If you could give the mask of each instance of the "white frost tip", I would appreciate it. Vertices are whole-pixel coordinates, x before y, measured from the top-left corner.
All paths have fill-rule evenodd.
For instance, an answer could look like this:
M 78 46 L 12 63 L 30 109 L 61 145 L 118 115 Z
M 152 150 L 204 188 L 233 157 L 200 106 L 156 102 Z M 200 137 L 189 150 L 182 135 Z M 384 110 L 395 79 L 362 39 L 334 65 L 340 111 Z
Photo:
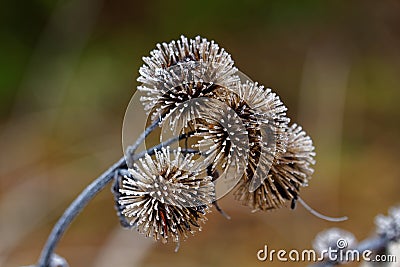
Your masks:
M 176 242 L 176 246 L 174 251 L 176 254 L 179 250 L 180 246 L 180 242 L 178 242 L 180 241 Z

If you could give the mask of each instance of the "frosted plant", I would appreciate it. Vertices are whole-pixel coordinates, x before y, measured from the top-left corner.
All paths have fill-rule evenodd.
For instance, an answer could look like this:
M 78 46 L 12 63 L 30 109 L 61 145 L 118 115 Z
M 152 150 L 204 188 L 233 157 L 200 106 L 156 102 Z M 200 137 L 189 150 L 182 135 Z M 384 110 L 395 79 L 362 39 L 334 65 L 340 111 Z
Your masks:
M 214 41 L 209 42 L 208 40 L 198 36 L 194 39 L 189 40 L 185 37 L 181 35 L 181 40 L 158 44 L 156 49 L 150 52 L 150 57 L 143 57 L 145 63 L 139 70 L 140 76 L 137 80 L 143 84 L 137 88 L 138 90 L 147 94 L 141 98 L 146 110 L 151 113 L 153 119 L 157 116 L 162 117 L 177 106 L 186 101 L 195 97 L 212 96 L 215 89 L 219 87 L 233 87 L 237 85 L 239 79 L 235 74 L 237 70 L 231 57 L 224 49 L 219 47 Z
M 313 158 L 315 154 L 311 138 L 296 124 L 288 128 L 286 134 L 287 140 L 286 151 L 280 154 L 275 159 L 267 176 L 267 179 L 263 180 L 260 186 L 253 193 L 249 189 L 249 182 L 245 179 L 241 180 L 235 192 L 236 199 L 240 201 L 245 205 L 250 206 L 254 211 L 275 209 L 283 206 L 288 201 L 296 201 L 301 186 L 306 186 L 313 172 L 311 165 L 315 163 Z
M 246 165 L 247 161 L 246 157 L 248 148 L 248 133 L 241 119 L 235 111 L 228 106 L 221 105 L 217 111 L 213 111 L 212 114 L 204 114 L 201 119 L 196 120 L 196 131 L 194 136 L 202 138 L 193 146 L 202 151 L 206 161 L 209 162 L 212 171 L 216 170 L 218 166 L 223 169 L 227 168 L 232 162 L 236 163 L 238 168 Z
M 394 207 L 390 209 L 389 208 L 389 212 L 388 216 L 380 215 L 379 215 L 375 218 L 376 230 L 377 234 L 386 239 L 396 242 L 400 240 L 400 207 Z
M 240 118 L 242 119 L 248 133 L 249 143 L 249 151 L 248 164 L 245 175 L 242 180 L 249 184 L 249 191 L 255 191 L 266 178 L 269 172 L 271 166 L 277 156 L 285 151 L 286 147 L 287 139 L 285 131 L 289 120 L 286 116 L 286 108 L 280 100 L 278 96 L 269 89 L 264 89 L 264 87 L 255 83 L 247 82 L 240 85 L 237 94 L 230 94 L 226 101 L 229 106 L 234 109 Z
M 315 154 L 311 138 L 296 124 L 288 126 L 290 120 L 286 115 L 286 108 L 276 93 L 252 81 L 235 67 L 231 56 L 214 42 L 200 37 L 189 39 L 183 36 L 179 40 L 160 44 L 143 59 L 144 63 L 140 70 L 138 91 L 141 95 L 140 101 L 152 122 L 139 136 L 134 143 L 130 138 L 124 156 L 88 186 L 74 201 L 55 226 L 43 250 L 37 266 L 46 267 L 55 259 L 54 249 L 67 227 L 88 202 L 113 179 L 113 191 L 117 213 L 122 226 L 136 229 L 142 234 L 164 242 L 173 242 L 177 244 L 200 229 L 212 204 L 222 213 L 215 201 L 235 188 L 235 195 L 237 199 L 254 210 L 266 210 L 275 209 L 297 200 L 315 214 L 299 197 L 300 188 L 306 185 L 312 174 Z M 162 128 L 159 133 L 160 143 L 137 153 L 138 149 L 157 128 Z M 169 147 L 174 143 L 178 143 L 177 149 Z M 125 116 L 124 125 L 130 123 Z M 124 131 L 123 136 L 132 136 Z
M 220 117 L 207 118 L 199 128 L 195 135 L 203 138 L 198 143 L 198 147 L 209 147 L 203 155 L 211 161 L 212 171 L 219 167 L 224 171 L 229 167 L 233 165 L 239 170 L 245 170 L 239 173 L 243 174 L 242 181 L 248 185 L 248 190 L 254 191 L 268 175 L 271 166 L 276 156 L 284 152 L 287 140 L 286 133 L 287 124 L 289 120 L 286 116 L 286 108 L 277 96 L 269 89 L 265 89 L 257 84 L 248 81 L 235 88 L 234 92 L 229 90 L 220 92 L 217 98 L 228 107 L 220 113 Z
M 123 206 L 122 214 L 126 216 L 132 226 L 138 229 L 138 231 L 157 240 L 164 242 L 172 241 L 179 243 L 180 239 L 185 239 L 189 233 L 193 234 L 196 230 L 201 230 L 201 224 L 206 220 L 205 215 L 209 210 L 209 206 L 214 197 L 214 187 L 210 177 L 199 173 L 192 158 L 192 154 L 187 154 L 185 157 L 180 150 L 170 152 L 169 148 L 162 148 L 161 151 L 155 151 L 155 159 L 148 155 L 143 159 L 140 160 L 140 164 L 135 164 L 134 168 L 129 170 L 131 174 L 123 177 L 122 184 L 120 190 L 119 204 Z

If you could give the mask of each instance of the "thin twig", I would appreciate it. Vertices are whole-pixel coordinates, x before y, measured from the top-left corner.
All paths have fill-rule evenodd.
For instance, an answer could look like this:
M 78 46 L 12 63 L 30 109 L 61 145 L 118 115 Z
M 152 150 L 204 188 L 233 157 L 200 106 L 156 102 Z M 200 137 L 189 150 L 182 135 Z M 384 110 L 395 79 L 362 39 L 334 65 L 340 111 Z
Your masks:
M 127 150 L 127 163 L 128 167 L 131 167 L 133 164 L 134 160 L 131 160 L 134 158 L 134 154 L 139 146 L 142 144 L 145 139 L 153 130 L 159 126 L 160 120 L 161 119 L 157 119 L 148 127 L 145 130 L 137 139 L 134 144 L 128 147 Z
M 305 209 L 315 216 L 324 220 L 332 222 L 341 222 L 347 220 L 348 218 L 347 216 L 337 217 L 332 217 L 324 215 L 318 212 L 309 206 L 302 198 L 298 197 L 297 200 Z
M 74 200 L 54 226 L 42 250 L 37 266 L 40 267 L 48 267 L 51 258 L 56 247 L 62 236 L 75 217 L 79 214 L 92 198 L 108 184 L 114 177 L 116 171 L 122 168 L 127 168 L 127 163 L 124 156 L 122 157 L 111 167 L 96 179 L 84 189 L 78 197 Z M 133 145 L 128 148 L 128 153 L 133 155 L 136 150 L 145 139 L 159 124 L 159 119 L 157 119 L 148 127 L 145 130 L 138 138 Z M 130 159 L 133 158 L 129 156 L 126 158 Z M 133 164 L 133 162 L 129 162 L 129 164 Z
M 48 267 L 50 259 L 54 251 L 56 246 L 60 240 L 63 234 L 72 221 L 83 209 L 94 196 L 101 190 L 113 179 L 115 171 L 126 166 L 125 157 L 122 157 L 110 168 L 101 175 L 84 189 L 78 197 L 73 201 L 71 205 L 67 208 L 62 216 L 55 225 L 47 240 L 47 241 L 43 249 L 37 265 L 39 267 Z
M 111 167 L 85 188 L 81 193 L 71 204 L 65 211 L 53 228 L 43 248 L 38 262 L 37 267 L 48 267 L 52 256 L 56 247 L 62 236 L 75 217 L 81 212 L 91 199 L 109 183 L 114 178 L 117 171 L 128 167 L 124 156 Z M 191 132 L 186 134 L 181 134 L 180 136 L 172 138 L 164 142 L 138 154 L 127 158 L 131 158 L 132 163 L 147 154 L 153 155 L 156 149 L 157 150 L 193 134 Z M 158 122 L 156 121 L 143 132 L 132 147 L 131 145 L 129 152 L 133 153 L 143 141 L 157 126 Z M 198 153 L 194 150 L 189 152 Z
M 188 132 L 190 133 L 185 133 L 178 136 L 172 138 L 153 147 L 132 156 L 132 162 L 134 162 L 143 157 L 147 154 L 152 155 L 154 155 L 155 151 L 167 146 L 175 142 L 191 136 L 194 132 Z M 191 150 L 185 150 L 188 152 Z

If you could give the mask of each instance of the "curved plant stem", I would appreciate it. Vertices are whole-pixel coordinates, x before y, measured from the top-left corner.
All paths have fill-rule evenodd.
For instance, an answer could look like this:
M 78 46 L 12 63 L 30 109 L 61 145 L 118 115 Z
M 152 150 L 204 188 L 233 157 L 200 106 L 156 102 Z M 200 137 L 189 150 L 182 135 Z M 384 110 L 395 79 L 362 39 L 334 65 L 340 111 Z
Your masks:
M 124 156 L 117 161 L 117 162 L 85 188 L 75 200 L 74 200 L 54 226 L 42 250 L 37 266 L 40 267 L 49 267 L 50 260 L 56 247 L 62 236 L 75 217 L 81 212 L 91 199 L 109 183 L 114 177 L 114 173 L 119 169 L 128 167 Z M 159 120 L 155 120 L 138 138 L 133 145 L 128 148 L 129 159 L 131 159 L 136 150 L 145 139 L 159 124 Z M 128 164 L 133 164 L 133 160 L 129 160 Z
M 58 220 L 49 236 L 45 245 L 41 253 L 37 266 L 40 267 L 49 267 L 49 262 L 52 255 L 56 246 L 61 238 L 63 234 L 72 221 L 83 209 L 94 196 L 101 190 L 112 180 L 114 176 L 114 172 L 118 169 L 126 166 L 125 158 L 123 157 L 90 184 L 87 186 L 65 211 L 61 218 Z
M 155 151 L 167 146 L 177 141 L 179 141 L 188 137 L 192 135 L 195 132 L 188 132 L 190 133 L 185 133 L 178 136 L 174 137 L 146 150 L 134 155 L 132 155 L 132 162 L 134 162 L 143 157 L 147 154 L 152 155 L 154 155 Z M 189 154 L 191 152 L 195 152 L 197 153 L 199 151 L 192 151 L 189 149 L 186 150 Z
M 157 119 L 148 127 L 145 130 L 138 138 L 133 145 L 132 145 L 127 148 L 128 160 L 127 164 L 130 168 L 133 164 L 134 160 L 132 160 L 135 152 L 136 152 L 137 148 L 141 145 L 147 136 L 155 129 L 159 126 L 160 120 L 161 119 Z
M 50 260 L 58 243 L 66 230 L 76 216 L 80 213 L 93 197 L 107 185 L 115 176 L 115 172 L 121 169 L 127 169 L 127 163 L 124 156 L 122 157 L 107 170 L 85 188 L 80 194 L 65 211 L 53 228 L 43 248 L 38 262 L 37 267 L 49 267 Z M 187 137 L 192 133 L 182 134 L 180 136 L 172 138 L 164 142 L 136 155 L 133 154 L 140 144 L 157 126 L 159 122 L 156 122 L 151 125 L 143 132 L 135 143 L 130 149 L 131 159 L 132 164 L 147 153 L 151 155 L 154 154 L 154 151 L 168 145 Z M 188 152 L 197 153 L 197 151 L 188 150 Z
M 349 218 L 347 216 L 339 217 L 332 217 L 324 215 L 318 212 L 309 206 L 302 198 L 298 197 L 297 201 L 308 211 L 315 216 L 324 220 L 332 222 L 340 222 L 345 221 Z

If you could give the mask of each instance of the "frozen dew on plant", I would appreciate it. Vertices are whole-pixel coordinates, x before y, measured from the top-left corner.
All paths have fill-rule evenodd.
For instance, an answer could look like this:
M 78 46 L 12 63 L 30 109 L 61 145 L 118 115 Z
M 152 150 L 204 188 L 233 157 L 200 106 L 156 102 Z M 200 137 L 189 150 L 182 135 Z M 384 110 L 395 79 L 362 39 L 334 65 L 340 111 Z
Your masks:
M 241 177 L 233 179 L 231 183 L 239 183 L 235 196 L 244 204 L 256 210 L 266 210 L 278 208 L 284 205 L 286 201 L 297 199 L 300 187 L 306 185 L 313 171 L 310 166 L 313 162 L 314 153 L 311 139 L 299 128 L 287 126 L 290 120 L 286 115 L 286 108 L 278 96 L 270 89 L 248 80 L 240 80 L 230 55 L 213 42 L 199 37 L 190 40 L 182 36 L 181 40 L 164 43 L 151 52 L 149 57 L 144 58 L 145 64 L 141 67 L 139 80 L 143 84 L 137 88 L 146 94 L 141 100 L 153 119 L 161 118 L 163 126 L 167 125 L 175 136 L 189 128 L 194 135 L 201 138 L 196 145 L 201 150 L 201 154 L 209 164 L 213 173 L 224 173 L 231 178 L 235 167 Z M 234 112 L 233 116 L 224 113 L 230 110 Z
M 165 243 L 174 242 L 178 246 L 180 241 L 200 230 L 212 205 L 226 217 L 215 201 L 235 188 L 236 198 L 254 210 L 268 210 L 280 208 L 290 201 L 294 203 L 297 199 L 307 209 L 321 218 L 330 218 L 319 214 L 307 206 L 298 196 L 301 187 L 306 186 L 312 174 L 315 154 L 311 139 L 296 123 L 289 127 L 290 120 L 286 115 L 287 109 L 275 92 L 252 81 L 235 67 L 231 55 L 213 41 L 198 37 L 191 39 L 182 36 L 180 40 L 159 44 L 148 56 L 143 58 L 144 64 L 139 70 L 140 76 L 137 80 L 142 84 L 137 89 L 143 95 L 139 98 L 152 122 L 131 145 L 128 153 L 87 187 L 72 204 L 56 225 L 43 250 L 39 265 L 48 266 L 55 247 L 65 228 L 95 194 L 114 178 L 113 191 L 117 214 L 123 227 L 136 228 L 140 233 Z M 399 213 L 397 208 L 387 217 L 378 217 L 378 234 L 394 240 L 399 240 Z M 157 127 L 161 127 L 160 144 L 136 154 L 136 150 Z M 162 138 L 166 129 L 171 131 L 174 136 L 164 142 Z M 225 185 L 223 194 L 216 195 L 221 184 Z M 173 142 L 178 142 L 178 149 L 169 147 Z M 125 115 L 124 126 L 130 122 Z M 185 148 L 179 146 L 185 138 Z M 122 136 L 129 136 L 124 131 Z
M 149 237 L 166 242 L 170 241 L 178 243 L 197 230 L 201 231 L 201 224 L 205 222 L 210 203 L 214 200 L 214 187 L 210 177 L 200 173 L 195 165 L 191 154 L 184 155 L 179 149 L 171 152 L 168 147 L 156 152 L 154 159 L 148 155 L 132 168 L 129 175 L 124 176 L 120 190 L 119 204 L 123 206 L 122 213 L 139 232 L 144 234 Z
M 221 105 L 219 101 L 209 95 L 208 96 L 196 97 L 186 99 L 185 101 L 178 105 L 174 104 L 174 108 L 165 116 L 162 122 L 163 130 L 170 130 L 174 136 L 175 136 L 186 130 L 195 131 L 197 128 L 197 126 L 204 117 L 209 116 L 215 113 L 220 111 Z M 189 84 L 184 87 L 191 87 L 191 85 Z M 165 103 L 171 103 L 170 101 Z M 214 91 L 212 94 L 214 95 Z
M 248 81 L 233 90 L 220 91 L 216 98 L 227 107 L 220 107 L 213 109 L 209 109 L 209 113 L 216 114 L 220 111 L 221 117 L 213 120 L 209 119 L 203 120 L 203 124 L 198 129 L 195 135 L 203 137 L 197 144 L 201 147 L 210 147 L 204 154 L 205 158 L 212 162 L 212 168 L 213 170 L 220 166 L 224 172 L 227 167 L 231 166 L 232 161 L 235 161 L 235 166 L 241 169 L 246 169 L 239 175 L 243 175 L 242 180 L 249 185 L 247 189 L 253 191 L 259 186 L 268 174 L 271 166 L 276 156 L 284 152 L 287 140 L 285 131 L 289 120 L 286 116 L 286 108 L 276 94 L 260 85 Z
M 286 116 L 286 108 L 280 100 L 278 96 L 269 89 L 266 89 L 262 86 L 248 81 L 240 85 L 236 94 L 229 94 L 226 100 L 227 104 L 236 111 L 239 116 L 243 121 L 248 133 L 249 143 L 249 149 L 248 166 L 246 170 L 246 174 L 243 178 L 249 185 L 249 191 L 251 192 L 258 188 L 268 175 L 270 168 L 276 156 L 284 152 L 287 140 L 285 131 L 290 120 Z
M 157 116 L 161 117 L 180 104 L 192 98 L 197 97 L 212 95 L 214 90 L 219 86 L 228 87 L 236 86 L 239 79 L 235 74 L 237 70 L 229 53 L 215 43 L 199 36 L 193 39 L 189 39 L 181 35 L 181 40 L 173 41 L 166 43 L 158 44 L 156 49 L 150 52 L 150 57 L 143 57 L 144 64 L 139 70 L 140 76 L 138 80 L 142 85 L 137 89 L 145 94 L 141 99 L 146 110 L 151 113 L 153 119 Z
M 296 199 L 299 193 L 301 187 L 306 186 L 313 173 L 313 168 L 310 166 L 315 163 L 314 157 L 315 153 L 311 138 L 296 123 L 288 128 L 286 133 L 287 141 L 285 152 L 278 154 L 273 163 L 266 178 L 256 190 L 252 192 L 249 189 L 249 183 L 245 179 L 241 180 L 235 192 L 236 199 L 240 201 L 245 205 L 251 207 L 254 211 L 275 209 L 283 206 L 287 201 L 291 201 Z
M 196 156 L 190 159 L 202 164 L 192 164 L 199 169 L 191 168 L 191 174 L 200 173 L 197 181 L 204 178 L 213 185 L 212 196 L 208 196 L 208 204 L 234 190 L 236 199 L 255 210 L 269 210 L 279 208 L 298 199 L 300 188 L 306 185 L 312 174 L 315 154 L 311 139 L 296 123 L 289 127 L 290 120 L 286 114 L 287 109 L 277 94 L 270 89 L 252 81 L 235 67 L 231 56 L 214 42 L 200 37 L 189 39 L 182 36 L 180 40 L 160 44 L 151 52 L 149 57 L 143 57 L 144 64 L 140 69 L 139 85 L 138 89 L 143 95 L 139 98 L 152 121 L 160 121 L 160 142 L 164 142 L 185 133 L 185 148 L 196 152 Z M 156 174 L 160 171 L 155 166 L 150 156 L 146 156 L 125 178 L 120 192 L 124 194 L 119 201 L 125 216 L 130 218 L 132 224 L 148 235 L 153 235 L 157 239 L 166 239 L 172 233 L 176 233 L 178 223 L 166 224 L 165 215 L 162 211 L 158 217 L 147 215 L 146 210 L 159 210 L 160 203 L 168 205 L 173 204 L 176 210 L 180 210 L 181 206 L 190 207 L 188 198 L 183 201 L 172 198 L 170 192 L 177 185 Z M 164 149 L 156 154 L 156 161 L 160 160 L 168 151 Z M 206 205 L 195 203 L 196 213 Z M 153 222 L 153 229 L 146 222 L 155 219 L 158 224 Z M 144 206 L 144 198 L 152 200 Z M 194 193 L 198 188 L 188 186 Z M 146 189 L 149 194 L 137 193 Z M 174 235 L 175 240 L 180 236 Z
M 248 133 L 242 120 L 234 110 L 228 106 L 217 102 L 217 109 L 211 109 L 208 114 L 204 114 L 201 119 L 198 119 L 196 123 L 197 128 L 194 136 L 202 138 L 194 145 L 195 148 L 199 148 L 206 161 L 210 163 L 211 170 L 213 171 L 220 167 L 224 169 L 229 166 L 231 162 L 235 162 L 238 168 L 245 165 L 247 160 L 246 158 L 248 147 Z
M 213 176 L 215 180 L 217 199 L 222 196 L 231 191 L 241 178 L 245 171 L 247 164 L 247 160 L 249 152 L 249 146 L 248 133 L 243 122 L 235 111 L 225 104 L 217 100 L 210 101 L 215 108 L 208 108 L 208 113 L 204 113 L 202 117 L 195 122 L 196 130 L 194 137 L 201 138 L 192 147 L 199 150 L 202 156 L 204 162 L 207 166 L 209 174 Z
M 394 207 L 390 208 L 387 216 L 381 215 L 376 216 L 375 220 L 376 230 L 377 234 L 382 237 L 391 241 L 392 241 L 396 242 L 400 240 L 400 206 L 396 206 L 398 207 Z

